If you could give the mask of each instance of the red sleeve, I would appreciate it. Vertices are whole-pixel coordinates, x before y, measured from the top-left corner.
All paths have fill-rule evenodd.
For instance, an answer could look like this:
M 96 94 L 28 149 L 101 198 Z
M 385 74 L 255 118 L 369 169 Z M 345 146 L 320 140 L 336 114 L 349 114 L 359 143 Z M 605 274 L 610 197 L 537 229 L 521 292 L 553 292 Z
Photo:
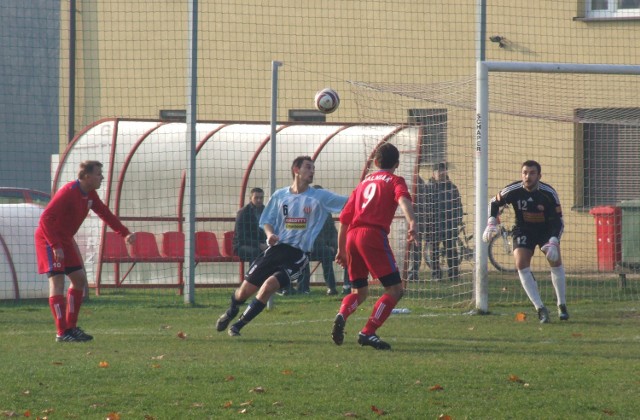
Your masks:
M 413 201 L 411 195 L 408 190 L 405 179 L 401 177 L 395 177 L 395 200 L 397 204 L 399 202 L 401 197 L 403 196 L 407 197 L 410 201 Z
M 356 192 L 358 190 L 354 190 L 348 199 L 342 211 L 341 211 L 339 219 L 341 224 L 349 225 L 352 222 L 354 214 L 354 207 Z
M 125 237 L 131 233 L 120 221 L 109 209 L 100 199 L 97 192 L 93 191 L 90 193 L 90 197 L 93 201 L 92 205 L 91 210 L 99 216 L 112 230 L 124 237 Z

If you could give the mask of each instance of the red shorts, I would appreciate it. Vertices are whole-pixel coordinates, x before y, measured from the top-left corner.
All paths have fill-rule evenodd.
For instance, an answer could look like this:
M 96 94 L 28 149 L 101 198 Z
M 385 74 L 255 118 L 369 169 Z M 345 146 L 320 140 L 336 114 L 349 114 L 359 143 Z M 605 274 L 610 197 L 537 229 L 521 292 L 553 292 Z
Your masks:
M 53 272 L 66 273 L 66 268 L 79 267 L 83 267 L 83 262 L 77 244 L 73 238 L 65 239 L 62 243 L 62 247 L 64 254 L 64 260 L 56 262 L 53 256 L 53 249 L 47 242 L 39 227 L 35 231 L 34 238 L 38 269 L 38 274 L 43 274 Z
M 387 233 L 383 230 L 379 228 L 360 227 L 350 230 L 347 235 L 346 250 L 348 261 L 348 265 L 349 277 L 351 281 L 368 278 L 369 273 L 374 279 L 379 279 L 394 272 L 398 271 L 397 264 L 390 246 Z

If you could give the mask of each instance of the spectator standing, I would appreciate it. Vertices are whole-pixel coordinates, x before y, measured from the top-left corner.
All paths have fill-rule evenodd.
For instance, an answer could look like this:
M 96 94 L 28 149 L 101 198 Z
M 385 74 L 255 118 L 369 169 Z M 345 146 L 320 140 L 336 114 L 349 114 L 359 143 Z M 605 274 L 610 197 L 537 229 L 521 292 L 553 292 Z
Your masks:
M 441 252 L 445 251 L 448 271 L 448 279 L 456 281 L 459 276 L 460 255 L 458 255 L 457 243 L 459 232 L 459 227 L 462 223 L 463 215 L 463 208 L 459 191 L 457 187 L 449 178 L 446 163 L 442 162 L 433 166 L 433 173 L 425 187 L 426 207 L 425 224 L 423 232 L 428 243 L 427 251 L 431 255 L 427 256 L 431 262 L 431 270 L 432 280 L 437 281 L 442 279 L 442 267 L 440 266 Z

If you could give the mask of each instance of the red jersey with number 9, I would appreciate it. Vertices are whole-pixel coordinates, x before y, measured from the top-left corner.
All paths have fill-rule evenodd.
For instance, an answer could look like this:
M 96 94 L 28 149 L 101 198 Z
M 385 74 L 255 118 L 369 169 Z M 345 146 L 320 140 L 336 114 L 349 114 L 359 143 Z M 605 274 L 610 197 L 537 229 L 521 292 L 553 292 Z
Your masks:
M 377 227 L 382 229 L 388 234 L 397 209 L 400 197 L 405 196 L 411 201 L 411 197 L 404 178 L 384 170 L 380 170 L 367 175 L 352 193 L 340 215 L 340 223 L 349 225 L 349 230 L 359 227 Z

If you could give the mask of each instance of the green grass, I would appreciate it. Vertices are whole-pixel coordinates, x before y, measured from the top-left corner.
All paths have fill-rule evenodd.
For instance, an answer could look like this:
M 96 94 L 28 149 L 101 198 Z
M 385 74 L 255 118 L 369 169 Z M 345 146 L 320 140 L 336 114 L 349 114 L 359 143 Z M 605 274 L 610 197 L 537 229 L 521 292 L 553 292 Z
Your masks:
M 454 419 L 564 419 L 637 418 L 639 412 L 640 366 L 638 362 L 640 311 L 637 302 L 602 304 L 583 303 L 570 305 L 571 321 L 561 324 L 554 315 L 552 324 L 539 325 L 530 306 L 494 306 L 489 316 L 463 315 L 461 310 L 413 308 L 410 300 L 399 305 L 413 309 L 410 315 L 392 315 L 378 333 L 394 347 L 390 353 L 357 346 L 355 336 L 367 318 L 373 302 L 368 302 L 348 320 L 346 342 L 338 348 L 329 338 L 333 317 L 341 300 L 318 294 L 278 298 L 275 308 L 264 312 L 242 331 L 243 337 L 232 338 L 214 330 L 215 319 L 224 309 L 221 305 L 184 307 L 142 299 L 138 291 L 91 298 L 81 311 L 81 326 L 96 337 L 91 343 L 55 343 L 52 317 L 45 302 L 0 304 L 0 371 L 3 377 L 0 392 L 0 414 L 59 419 L 105 419 L 112 412 L 124 419 L 210 419 L 246 417 L 311 418 L 378 418 L 383 410 L 387 419 L 435 419 L 443 413 Z M 522 311 L 528 314 L 526 322 L 515 322 L 515 313 Z M 220 303 L 230 291 L 215 290 Z M 184 331 L 186 339 L 177 338 Z

